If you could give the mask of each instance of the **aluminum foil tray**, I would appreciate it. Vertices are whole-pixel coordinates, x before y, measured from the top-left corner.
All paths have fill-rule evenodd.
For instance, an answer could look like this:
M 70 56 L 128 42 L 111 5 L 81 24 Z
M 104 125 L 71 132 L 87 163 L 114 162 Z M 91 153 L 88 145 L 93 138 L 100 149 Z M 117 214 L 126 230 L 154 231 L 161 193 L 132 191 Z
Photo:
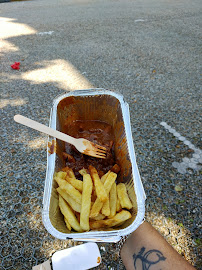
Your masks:
M 136 162 L 136 160 L 131 130 L 129 107 L 124 100 L 123 96 L 117 93 L 103 89 L 88 89 L 86 90 L 78 90 L 60 95 L 54 99 L 50 119 L 50 127 L 58 130 L 63 131 L 64 121 L 67 123 L 73 120 L 98 120 L 103 121 L 109 124 L 113 127 L 115 138 L 114 142 L 116 159 L 122 170 L 118 174 L 118 182 L 124 182 L 127 187 L 128 193 L 133 205 L 132 212 L 132 218 L 128 220 L 120 226 L 112 229 L 86 232 L 81 233 L 71 232 L 66 228 L 63 218 L 58 206 L 58 196 L 56 191 L 57 185 L 53 178 L 54 173 L 65 167 L 64 160 L 62 154 L 65 146 L 64 142 L 57 140 L 57 151 L 51 154 L 47 146 L 47 168 L 44 191 L 42 216 L 44 225 L 50 234 L 59 239 L 72 239 L 82 241 L 111 242 L 115 242 L 119 241 L 121 236 L 127 235 L 137 229 L 144 219 L 145 209 L 145 200 L 146 198 Z M 49 142 L 52 142 L 52 138 L 49 137 Z

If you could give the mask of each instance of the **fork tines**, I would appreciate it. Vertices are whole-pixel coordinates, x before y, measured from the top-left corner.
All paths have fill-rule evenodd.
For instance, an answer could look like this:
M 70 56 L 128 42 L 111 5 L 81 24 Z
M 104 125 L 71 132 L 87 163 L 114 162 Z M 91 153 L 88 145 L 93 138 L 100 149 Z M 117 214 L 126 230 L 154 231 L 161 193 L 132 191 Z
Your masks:
M 95 150 L 97 150 L 97 152 L 101 153 L 105 153 L 106 155 L 107 149 L 106 148 L 98 145 L 95 145 Z
M 92 150 L 91 153 L 94 157 L 102 158 L 106 158 L 107 149 L 104 147 L 94 143 L 92 143 L 94 149 L 90 149 Z

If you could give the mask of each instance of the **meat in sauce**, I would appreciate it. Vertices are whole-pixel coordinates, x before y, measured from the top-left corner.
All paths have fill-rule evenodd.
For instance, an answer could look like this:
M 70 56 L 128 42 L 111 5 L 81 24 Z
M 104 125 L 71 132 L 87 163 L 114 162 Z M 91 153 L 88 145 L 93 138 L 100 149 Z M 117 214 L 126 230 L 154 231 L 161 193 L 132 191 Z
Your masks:
M 63 155 L 66 161 L 66 166 L 72 168 L 75 174 L 78 179 L 82 179 L 78 171 L 83 168 L 88 169 L 89 165 L 94 166 L 97 170 L 100 176 L 100 177 L 112 168 L 115 163 L 114 145 L 113 144 L 114 140 L 114 136 L 112 127 L 108 124 L 104 122 L 100 121 L 92 120 L 93 121 L 87 120 L 79 120 L 71 122 L 73 123 L 65 128 L 65 133 L 73 137 L 78 138 L 84 138 L 90 141 L 105 147 L 108 149 L 106 159 L 102 159 L 88 156 L 81 153 L 73 146 L 67 143 L 65 145 L 65 151 Z

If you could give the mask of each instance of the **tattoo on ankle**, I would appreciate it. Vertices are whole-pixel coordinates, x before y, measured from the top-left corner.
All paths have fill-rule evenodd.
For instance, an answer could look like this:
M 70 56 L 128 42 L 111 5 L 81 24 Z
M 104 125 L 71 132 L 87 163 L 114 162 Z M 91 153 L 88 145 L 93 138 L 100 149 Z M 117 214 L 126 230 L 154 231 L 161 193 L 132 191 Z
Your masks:
M 142 247 L 138 254 L 136 255 L 134 252 L 133 258 L 134 262 L 134 266 L 136 270 L 136 265 L 138 258 L 141 261 L 142 265 L 142 270 L 149 270 L 152 265 L 156 265 L 157 264 L 161 261 L 165 261 L 166 259 L 163 255 L 161 251 L 154 249 L 150 250 L 146 252 L 145 251 L 145 247 Z

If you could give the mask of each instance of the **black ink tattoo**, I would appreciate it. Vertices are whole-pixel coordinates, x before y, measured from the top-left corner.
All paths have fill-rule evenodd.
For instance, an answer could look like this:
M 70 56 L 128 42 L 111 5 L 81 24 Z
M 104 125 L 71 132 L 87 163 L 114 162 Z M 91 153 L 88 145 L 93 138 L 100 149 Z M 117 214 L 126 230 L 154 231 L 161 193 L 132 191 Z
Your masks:
M 145 247 L 142 247 L 138 254 L 136 255 L 135 253 L 133 256 L 134 262 L 134 266 L 136 270 L 136 265 L 138 258 L 142 263 L 142 270 L 149 270 L 151 266 L 156 264 L 161 261 L 165 261 L 166 259 L 163 255 L 159 250 L 155 250 L 155 249 L 145 252 Z M 150 255 L 152 255 L 152 258 L 155 254 L 156 255 L 156 259 L 155 261 L 151 260 L 151 256 Z M 148 257 L 150 256 L 150 258 Z

